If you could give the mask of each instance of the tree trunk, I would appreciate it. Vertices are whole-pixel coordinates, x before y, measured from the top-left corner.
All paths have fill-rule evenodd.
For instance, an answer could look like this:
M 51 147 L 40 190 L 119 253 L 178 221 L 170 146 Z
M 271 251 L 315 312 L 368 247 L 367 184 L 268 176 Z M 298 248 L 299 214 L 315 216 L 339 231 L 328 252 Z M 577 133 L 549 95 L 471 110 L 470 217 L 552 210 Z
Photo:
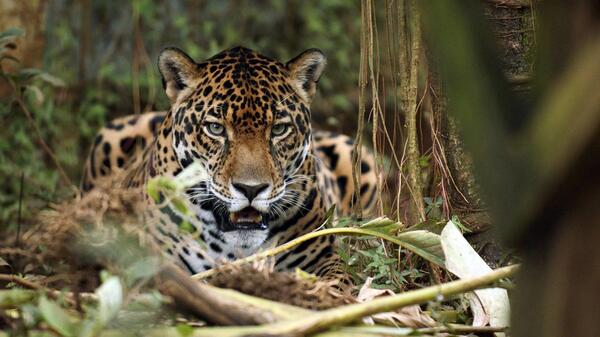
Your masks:
M 502 62 L 502 69 L 512 85 L 514 90 L 524 99 L 530 92 L 530 75 L 533 65 L 535 42 L 535 22 L 531 1 L 484 0 L 484 13 L 496 38 L 497 47 L 497 53 Z M 490 229 L 491 221 L 479 187 L 473 173 L 473 165 L 470 154 L 465 151 L 459 132 L 460 124 L 447 114 L 443 87 L 434 71 L 430 75 L 430 84 L 436 94 L 432 99 L 433 111 L 437 111 L 441 128 L 441 138 L 447 163 L 453 182 L 448 184 L 451 203 L 454 212 L 469 229 L 476 233 Z M 513 122 L 519 124 L 522 120 Z

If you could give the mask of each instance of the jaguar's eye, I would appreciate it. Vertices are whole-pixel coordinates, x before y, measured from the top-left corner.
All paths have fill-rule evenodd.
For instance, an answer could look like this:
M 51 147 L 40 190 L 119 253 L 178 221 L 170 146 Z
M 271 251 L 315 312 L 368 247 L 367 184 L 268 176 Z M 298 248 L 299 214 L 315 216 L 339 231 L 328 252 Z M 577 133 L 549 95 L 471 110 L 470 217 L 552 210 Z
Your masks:
M 207 128 L 208 132 L 213 135 L 216 136 L 221 136 L 224 134 L 225 128 L 224 126 L 218 123 L 208 123 Z
M 271 131 L 271 132 L 273 136 L 280 136 L 284 134 L 285 134 L 289 127 L 289 124 L 282 123 L 280 124 L 276 124 L 272 126 Z

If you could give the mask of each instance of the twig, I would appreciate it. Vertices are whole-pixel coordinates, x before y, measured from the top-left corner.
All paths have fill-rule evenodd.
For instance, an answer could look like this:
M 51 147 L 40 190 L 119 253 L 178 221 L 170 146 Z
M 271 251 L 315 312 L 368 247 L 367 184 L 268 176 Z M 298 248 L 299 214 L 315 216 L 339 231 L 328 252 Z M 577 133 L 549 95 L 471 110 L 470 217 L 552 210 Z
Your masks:
M 74 293 L 68 292 L 62 292 L 54 289 L 50 289 L 21 277 L 15 275 L 9 274 L 0 274 L 0 281 L 12 282 L 21 286 L 25 288 L 30 289 L 37 292 L 41 291 L 47 294 L 49 298 L 55 299 L 60 296 L 64 296 L 65 300 L 72 304 L 76 303 L 75 299 L 76 297 Z M 96 300 L 95 294 L 87 293 L 82 294 L 77 294 L 85 299 L 92 300 Z
M 354 335 L 364 335 L 368 334 L 370 336 L 374 333 L 389 336 L 411 336 L 416 335 L 420 336 L 425 335 L 437 335 L 441 333 L 457 333 L 461 334 L 486 333 L 505 332 L 509 329 L 506 327 L 494 327 L 486 326 L 482 327 L 453 324 L 447 324 L 447 325 L 424 328 L 412 329 L 414 328 L 400 328 L 385 326 L 368 326 L 348 327 L 344 327 L 338 330 L 340 333 L 351 333 Z
M 499 327 L 485 326 L 481 327 L 475 326 L 470 326 L 454 324 L 448 324 L 447 326 L 441 327 L 422 328 L 416 330 L 420 333 L 425 333 L 423 334 L 432 333 L 465 333 L 469 334 L 476 333 L 487 333 L 504 332 L 508 331 L 509 327 Z
M 24 172 L 21 173 L 20 181 L 19 202 L 18 206 L 17 223 L 17 230 L 14 247 L 19 249 L 20 231 L 21 233 L 22 221 L 22 204 L 23 200 L 24 180 Z
M 9 274 L 0 274 L 0 281 L 12 282 L 26 288 L 36 290 L 47 290 L 46 288 L 42 286 L 23 278 L 15 275 Z
M 21 98 L 17 95 L 15 95 L 15 100 L 22 110 L 33 127 L 38 137 L 38 141 L 43 148 L 46 153 L 50 156 L 58 170 L 63 180 L 73 189 L 77 192 L 77 189 L 68 176 L 64 170 L 58 159 L 48 145 L 44 140 L 40 128 L 34 120 L 31 113 L 26 106 Z
M 5 255 L 17 255 L 33 259 L 41 263 L 42 259 L 39 254 L 36 254 L 30 251 L 24 249 L 11 247 L 6 247 L 8 248 L 0 248 L 0 256 Z

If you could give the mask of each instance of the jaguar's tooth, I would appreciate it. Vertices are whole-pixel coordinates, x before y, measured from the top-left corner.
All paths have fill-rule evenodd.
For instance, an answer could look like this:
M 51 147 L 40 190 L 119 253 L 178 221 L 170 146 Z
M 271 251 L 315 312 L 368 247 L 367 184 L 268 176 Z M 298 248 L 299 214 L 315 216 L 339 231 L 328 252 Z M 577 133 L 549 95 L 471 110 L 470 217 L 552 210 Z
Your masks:
M 260 213 L 256 212 L 253 216 L 249 217 L 251 223 L 252 222 L 258 223 L 262 221 L 262 215 Z
M 237 223 L 239 219 L 239 212 L 233 212 L 231 213 L 230 214 L 230 222 L 233 223 Z

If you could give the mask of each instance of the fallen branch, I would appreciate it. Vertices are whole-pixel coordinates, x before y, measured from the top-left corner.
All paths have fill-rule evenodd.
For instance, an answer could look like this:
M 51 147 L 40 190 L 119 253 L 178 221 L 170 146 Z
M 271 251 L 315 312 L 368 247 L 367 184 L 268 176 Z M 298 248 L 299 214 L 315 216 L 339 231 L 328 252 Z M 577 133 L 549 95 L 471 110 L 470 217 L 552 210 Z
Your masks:
M 91 302 L 97 301 L 97 296 L 93 293 L 76 293 L 65 291 L 60 291 L 55 289 L 51 289 L 37 284 L 15 275 L 0 274 L 0 281 L 12 282 L 27 289 L 16 288 L 3 290 L 0 290 L 0 307 L 5 309 L 13 303 L 11 308 L 15 308 L 19 305 L 38 297 L 39 295 L 44 294 L 49 298 L 54 299 L 61 297 L 68 303 L 72 305 L 76 305 L 77 299 L 81 300 L 82 299 Z M 18 298 L 25 302 L 22 303 L 20 301 L 14 302 L 13 300 L 14 298 Z
M 159 275 L 159 288 L 162 293 L 171 297 L 176 305 L 184 308 L 193 313 L 200 318 L 216 325 L 252 325 L 270 323 L 302 317 L 312 314 L 313 311 L 287 304 L 280 303 L 244 294 L 228 289 L 221 289 L 192 280 L 187 273 L 172 265 L 167 265 Z
M 497 269 L 487 274 L 473 278 L 465 279 L 411 291 L 396 295 L 375 299 L 369 302 L 348 305 L 312 314 L 296 320 L 290 320 L 254 327 L 204 328 L 195 330 L 191 336 L 196 337 L 210 336 L 235 337 L 250 335 L 270 336 L 289 335 L 305 335 L 324 330 L 330 327 L 351 323 L 363 317 L 377 313 L 395 310 L 409 305 L 420 304 L 438 299 L 487 287 L 503 278 L 513 276 L 518 269 L 517 265 Z
M 0 274 L 0 281 L 11 282 L 19 285 L 28 289 L 40 290 L 41 289 L 46 290 L 44 287 L 28 280 L 18 276 L 10 274 Z

